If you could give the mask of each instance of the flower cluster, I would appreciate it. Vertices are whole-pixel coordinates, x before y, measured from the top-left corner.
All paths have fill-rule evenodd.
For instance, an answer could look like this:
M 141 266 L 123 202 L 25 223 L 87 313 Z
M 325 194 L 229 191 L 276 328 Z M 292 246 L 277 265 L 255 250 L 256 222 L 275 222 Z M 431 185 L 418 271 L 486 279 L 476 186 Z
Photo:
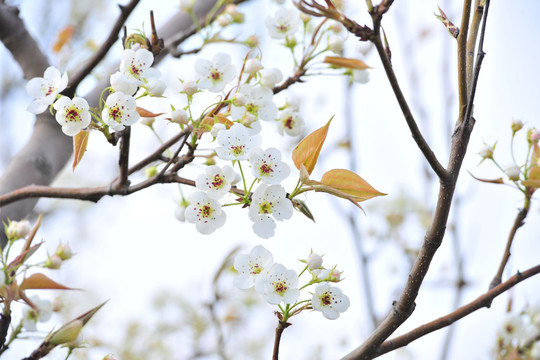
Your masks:
M 497 335 L 497 343 L 496 350 L 498 359 L 517 359 L 516 354 L 520 354 L 520 359 L 540 360 L 540 306 L 532 306 L 518 314 L 509 314 L 499 329 Z
M 287 269 L 284 265 L 274 262 L 273 255 L 261 245 L 257 245 L 247 254 L 240 254 L 236 256 L 233 264 L 238 273 L 234 281 L 235 286 L 243 290 L 254 287 L 257 292 L 263 296 L 268 303 L 279 306 L 282 321 L 286 322 L 288 318 L 308 309 L 319 311 L 328 319 L 333 320 L 338 318 L 340 314 L 347 310 L 350 304 L 348 297 L 337 287 L 330 284 L 332 282 L 339 282 L 341 273 L 337 271 L 335 267 L 331 269 L 322 268 L 322 257 L 317 254 L 311 253 L 306 260 L 301 260 L 305 265 L 299 276 L 294 270 Z M 300 300 L 301 290 L 316 284 L 314 291 L 308 299 Z M 299 286 L 300 276 L 306 272 L 311 274 L 311 278 L 304 286 Z

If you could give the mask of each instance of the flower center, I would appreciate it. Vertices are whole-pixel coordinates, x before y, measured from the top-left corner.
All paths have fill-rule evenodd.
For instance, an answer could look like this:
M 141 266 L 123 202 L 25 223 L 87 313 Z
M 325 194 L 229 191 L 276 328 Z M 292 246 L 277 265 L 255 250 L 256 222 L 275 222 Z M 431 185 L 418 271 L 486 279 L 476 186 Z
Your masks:
M 332 299 L 330 295 L 327 292 L 319 296 L 319 298 L 322 304 L 326 306 L 330 306 L 332 302 Z
M 214 82 L 216 82 L 220 80 L 222 76 L 222 73 L 219 71 L 214 69 L 214 70 L 210 72 L 210 76 Z
M 259 274 L 262 270 L 262 268 L 258 265 L 260 264 L 251 264 L 250 269 L 250 274 L 255 275 Z
M 291 116 L 284 120 L 284 127 L 288 128 L 289 129 L 293 129 L 294 125 L 294 121 L 292 117 L 293 116 Z
M 287 291 L 287 287 L 286 283 L 282 281 L 283 282 L 275 282 L 273 283 L 274 291 L 275 292 L 281 295 L 282 295 Z
M 265 163 L 260 166 L 261 173 L 264 175 L 269 175 L 274 171 L 270 165 L 266 163 Z
M 117 105 L 118 106 L 111 107 L 109 111 L 109 114 L 111 118 L 120 123 L 123 115 L 123 113 L 119 106 Z
M 271 214 L 272 212 L 273 204 L 270 202 L 264 202 L 259 205 L 259 214 Z
M 252 114 L 257 115 L 259 108 L 259 106 L 253 103 L 249 103 L 245 105 L 245 107 L 247 112 Z
M 209 218 L 213 212 L 213 210 L 211 206 L 207 205 L 204 205 L 199 208 L 199 215 L 203 218 Z
M 219 189 L 223 187 L 224 183 L 225 183 L 223 179 L 220 175 L 215 175 L 214 180 L 212 182 L 212 186 Z
M 234 145 L 230 147 L 232 153 L 236 156 L 243 155 L 244 153 L 245 145 Z
M 75 122 L 80 121 L 80 115 L 78 110 L 76 107 L 72 107 L 68 109 L 65 114 L 66 120 L 70 122 Z

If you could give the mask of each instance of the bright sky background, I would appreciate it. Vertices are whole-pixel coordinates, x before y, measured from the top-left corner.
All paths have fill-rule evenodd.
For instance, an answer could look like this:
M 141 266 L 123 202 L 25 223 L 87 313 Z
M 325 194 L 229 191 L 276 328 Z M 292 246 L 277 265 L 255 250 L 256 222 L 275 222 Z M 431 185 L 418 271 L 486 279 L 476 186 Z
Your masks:
M 311 249 L 323 254 L 326 266 L 338 265 L 346 279 L 340 285 L 351 300 L 351 308 L 336 321 L 327 321 L 319 313 L 304 313 L 293 319 L 294 325 L 284 332 L 282 359 L 307 359 L 323 343 L 322 359 L 336 359 L 359 345 L 369 332 L 357 258 L 343 209 L 350 210 L 340 201 L 331 201 L 326 194 L 311 194 L 306 200 L 316 219 L 315 224 L 296 212 L 290 220 L 278 224 L 275 237 L 267 240 L 256 238 L 245 210 L 228 210 L 226 225 L 210 236 L 199 235 L 194 226 L 176 221 L 173 214 L 179 195 L 176 185 L 156 186 L 128 197 L 104 198 L 97 204 L 42 199 L 36 210 L 46 213 L 40 235 L 45 241 L 51 253 L 59 241 L 69 242 L 78 255 L 54 276 L 56 280 L 87 290 L 66 295 L 75 315 L 109 298 L 108 304 L 101 310 L 89 335 L 100 333 L 115 339 L 129 319 L 144 317 L 150 324 L 153 318 L 148 307 L 153 297 L 166 289 L 197 304 L 209 300 L 211 278 L 227 252 L 240 244 L 245 253 L 258 243 L 273 251 L 275 261 L 300 271 L 298 259 L 305 258 Z M 459 213 L 451 213 L 458 226 L 469 286 L 460 303 L 470 301 L 486 290 L 497 268 L 516 210 L 521 204 L 519 193 L 509 187 L 477 183 L 466 171 L 487 179 L 501 176 L 491 164 L 478 165 L 482 142 L 497 143 L 497 155 L 503 165 L 509 164 L 510 120 L 521 119 L 527 127 L 540 126 L 539 43 L 540 25 L 535 16 L 540 13 L 540 2 L 532 1 L 492 2 L 484 48 L 486 53 L 478 87 L 475 115 L 477 121 L 456 193 L 462 202 Z M 381 225 L 380 209 L 392 209 L 400 196 L 408 195 L 432 209 L 437 188 L 426 188 L 422 173 L 423 159 L 411 138 L 374 51 L 364 59 L 371 67 L 369 84 L 355 86 L 352 94 L 358 173 L 379 190 L 390 195 L 367 202 L 365 216 L 358 210 L 365 244 L 380 249 L 373 253 L 372 271 L 378 316 L 386 315 L 410 268 L 394 238 L 379 244 L 366 230 Z M 455 43 L 433 16 L 437 3 L 404 1 L 395 3 L 383 22 L 390 43 L 396 72 L 411 103 L 423 103 L 427 116 L 421 126 L 443 164 L 448 156 L 443 122 L 446 115 L 453 120 L 457 113 L 447 114 L 441 99 L 445 86 L 455 89 Z M 310 130 L 318 128 L 336 114 L 314 178 L 333 168 L 350 166 L 347 153 L 333 148 L 344 136 L 344 80 L 334 77 L 320 77 L 292 87 L 291 94 L 302 99 L 301 110 Z M 508 294 L 494 301 L 491 311 L 481 310 L 460 322 L 449 359 L 491 359 L 496 333 L 504 315 Z M 445 241 L 436 257 L 417 302 L 417 309 L 399 333 L 452 311 L 453 289 L 445 285 L 455 276 L 450 241 Z M 55 184 L 61 186 L 99 186 L 115 177 L 117 154 L 98 134 L 92 134 L 87 154 L 74 174 L 68 166 Z M 28 100 L 23 85 L 1 104 L 9 115 L 0 118 L 4 133 L 0 150 L 1 166 L 26 140 L 31 130 L 32 116 L 24 111 Z M 506 275 L 538 264 L 539 207 L 535 203 L 525 226 L 519 232 Z M 447 331 L 443 330 L 417 341 L 406 350 L 380 359 L 435 359 Z M 179 61 L 166 61 L 160 69 L 171 85 L 170 94 L 181 89 L 175 78 L 192 79 L 194 55 Z M 516 312 L 526 304 L 538 304 L 540 279 L 531 279 L 511 290 Z M 132 160 L 136 161 L 158 145 L 155 139 L 140 123 L 133 127 Z M 256 315 L 259 327 L 239 330 L 242 335 L 273 337 L 273 307 L 264 303 Z M 262 46 L 263 66 L 290 69 L 286 51 L 265 41 Z M 294 144 L 282 141 L 271 124 L 263 124 L 263 149 L 280 143 L 285 150 Z M 199 54 L 208 59 L 227 48 L 238 68 L 246 50 L 215 45 Z M 246 13 L 268 14 L 278 6 L 261 0 L 241 7 Z M 232 29 L 230 33 L 242 35 L 253 32 L 266 37 L 262 19 L 248 20 L 247 30 Z M 420 244 L 424 231 L 415 224 L 408 225 L 403 239 L 410 245 Z M 143 2 L 127 27 L 140 28 L 151 2 Z M 154 10 L 158 24 L 166 19 L 176 1 L 165 1 Z M 22 15 L 31 19 L 42 18 L 31 2 L 22 1 Z M 449 83 L 442 80 L 441 56 L 450 56 Z M 452 19 L 460 19 L 454 5 L 439 4 Z M 171 126 L 157 122 L 156 126 L 163 137 L 174 132 Z M 17 69 L 10 57 L 0 56 L 3 69 Z M 350 38 L 348 56 L 358 57 L 356 39 Z M 409 70 L 415 70 L 419 78 L 417 88 L 410 84 Z M 114 11 L 102 11 L 106 25 L 116 16 Z M 193 178 L 203 169 L 196 165 L 187 169 Z M 173 95 L 174 104 L 185 105 L 183 96 Z M 285 188 L 293 189 L 295 169 Z M 62 19 L 56 25 L 59 30 L 70 19 Z M 285 100 L 281 93 L 274 101 L 279 105 Z M 108 28 L 92 27 L 97 32 L 106 33 Z M 107 353 L 91 353 L 96 360 Z M 43 38 L 44 49 L 53 40 Z M 359 13 L 357 22 L 369 21 Z M 168 101 L 164 101 L 158 104 L 166 110 Z M 61 352 L 50 359 L 62 359 Z M 18 69 L 9 77 L 17 79 Z M 8 71 L 3 70 L 0 76 L 8 77 Z

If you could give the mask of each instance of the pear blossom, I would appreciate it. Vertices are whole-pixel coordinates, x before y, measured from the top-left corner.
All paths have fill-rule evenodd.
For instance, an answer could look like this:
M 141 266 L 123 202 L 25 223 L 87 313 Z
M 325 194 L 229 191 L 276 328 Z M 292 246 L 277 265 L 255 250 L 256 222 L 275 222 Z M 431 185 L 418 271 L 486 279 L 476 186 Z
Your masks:
M 254 116 L 254 121 L 259 119 L 267 121 L 275 120 L 277 116 L 277 106 L 272 102 L 273 96 L 272 90 L 266 87 L 259 86 L 255 87 L 249 84 L 245 84 L 240 87 L 239 92 L 241 94 L 245 97 L 245 104 L 242 106 L 235 106 L 234 103 L 231 107 L 231 117 L 235 120 L 242 120 L 245 116 L 250 114 Z
M 261 279 L 264 274 L 271 268 L 274 263 L 272 253 L 259 244 L 251 250 L 249 254 L 239 254 L 235 257 L 233 266 L 239 273 L 234 280 L 234 285 L 242 290 L 250 288 Z
M 265 23 L 269 31 L 270 37 L 277 39 L 283 39 L 294 34 L 297 30 L 299 26 L 300 20 L 299 12 L 294 9 L 290 8 L 280 8 L 271 16 L 267 17 Z
M 260 81 L 260 85 L 271 89 L 277 84 L 282 81 L 283 77 L 283 75 L 280 69 L 276 68 L 265 68 L 260 71 L 261 78 Z
M 45 111 L 49 105 L 51 105 L 56 99 L 58 94 L 66 88 L 68 83 L 68 78 L 67 73 L 60 74 L 62 73 L 56 68 L 52 66 L 45 70 L 43 78 L 39 78 L 37 77 L 30 80 L 26 85 L 26 91 L 34 100 L 27 108 L 28 111 L 34 114 L 39 114 Z
M 319 311 L 328 319 L 333 320 L 337 319 L 341 313 L 347 310 L 350 304 L 349 298 L 345 295 L 342 292 L 338 287 L 334 287 L 327 283 L 321 283 L 316 286 L 312 299 L 312 306 L 314 310 Z
M 255 233 L 262 238 L 269 238 L 274 235 L 274 230 L 276 225 L 273 219 L 281 221 L 285 219 L 289 219 L 292 215 L 293 211 L 293 207 L 291 201 L 286 196 L 286 191 L 279 185 L 272 185 L 260 184 L 258 188 L 253 193 L 249 211 L 249 217 L 254 223 L 252 227 Z
M 219 132 L 223 130 L 226 130 L 226 128 L 225 124 L 221 123 L 215 123 L 212 127 L 210 131 L 211 135 L 215 138 L 217 137 Z
M 183 82 L 183 92 L 190 96 L 194 95 L 199 89 L 198 85 L 195 81 L 191 80 L 190 80 Z
M 111 74 L 110 80 L 111 86 L 115 92 L 122 92 L 126 94 L 131 95 L 135 94 L 138 88 L 138 84 L 134 78 L 126 76 L 124 73 L 118 71 L 112 75 Z
M 212 61 L 204 59 L 198 59 L 195 63 L 195 70 L 200 77 L 199 79 L 198 86 L 203 89 L 208 89 L 212 92 L 221 92 L 225 87 L 228 82 L 234 79 L 236 71 L 235 67 L 231 63 L 231 57 L 227 54 L 219 53 L 214 56 Z
M 308 257 L 306 261 L 306 264 L 310 270 L 313 270 L 320 269 L 322 265 L 323 261 L 322 257 L 318 254 L 314 253 L 311 253 Z
M 289 304 L 296 302 L 300 294 L 298 287 L 298 274 L 293 270 L 289 270 L 281 264 L 276 263 L 264 274 L 261 280 L 256 282 L 256 290 L 263 295 L 268 303 L 276 305 L 282 302 Z
M 189 116 L 187 112 L 185 110 L 181 109 L 176 109 L 171 112 L 171 122 L 173 122 L 179 124 L 187 124 L 189 121 Z
M 198 231 L 203 234 L 209 234 L 213 232 L 218 228 L 224 225 L 226 219 L 226 215 L 221 206 L 216 200 L 212 199 L 204 192 L 199 191 L 193 194 L 188 198 L 189 204 L 185 211 L 185 219 L 191 223 L 195 223 Z
M 200 174 L 196 179 L 196 187 L 200 190 L 205 191 L 210 198 L 215 199 L 219 199 L 228 193 L 231 187 L 231 182 L 235 180 L 236 175 L 234 170 L 231 166 L 227 165 L 222 168 L 216 165 L 206 167 L 206 174 Z
M 166 88 L 166 83 L 157 76 L 153 77 L 150 77 L 146 79 L 146 83 L 144 86 L 150 96 L 158 97 L 162 96 Z
M 247 129 L 244 125 L 236 123 L 228 130 L 222 130 L 218 132 L 217 139 L 219 146 L 215 151 L 216 151 L 218 157 L 224 160 L 246 160 L 251 150 L 259 145 L 260 141 L 260 136 L 250 136 Z
M 127 126 L 132 125 L 139 120 L 140 116 L 136 109 L 137 106 L 134 98 L 121 92 L 115 92 L 107 97 L 105 103 L 105 107 L 102 112 L 102 120 L 115 131 L 121 131 Z
M 511 164 L 504 168 L 504 171 L 510 180 L 515 181 L 519 180 L 521 172 L 521 170 L 519 166 L 515 164 Z
M 485 142 L 482 148 L 478 153 L 482 158 L 482 161 L 486 159 L 493 159 L 493 155 L 495 147 L 495 143 L 493 146 L 491 146 L 487 144 Z
M 275 148 L 270 148 L 263 152 L 261 148 L 256 148 L 250 153 L 249 158 L 252 168 L 252 172 L 254 176 L 262 181 L 263 183 L 272 185 L 274 184 L 278 184 L 288 176 L 290 172 L 289 166 L 285 163 L 281 161 L 281 154 L 279 150 Z
M 89 105 L 85 99 L 77 97 L 70 99 L 68 97 L 62 96 L 55 102 L 53 106 L 56 111 L 55 117 L 57 121 L 62 127 L 62 131 L 69 136 L 73 136 L 79 133 L 79 132 L 90 125 L 91 117 L 89 110 Z
M 51 318 L 53 307 L 52 301 L 41 299 L 38 295 L 34 295 L 29 298 L 31 303 L 37 308 L 34 308 L 29 306 L 24 308 L 23 315 L 23 319 L 22 324 L 25 329 L 29 331 L 36 331 L 37 327 L 36 326 L 37 322 L 46 322 Z
M 8 225 L 4 227 L 6 235 L 9 240 L 16 240 L 24 238 L 30 232 L 31 228 L 30 222 L 25 219 L 18 221 L 8 221 Z
M 139 85 L 144 85 L 144 79 L 152 77 L 159 77 L 157 70 L 150 68 L 154 60 L 153 53 L 146 49 L 140 48 L 136 50 L 130 49 L 125 49 L 122 54 L 120 66 L 120 70 L 125 76 L 134 80 Z
M 357 83 L 364 84 L 368 83 L 369 81 L 369 73 L 367 70 L 367 69 L 360 70 L 358 69 L 354 69 L 352 72 L 353 81 Z
M 286 134 L 290 136 L 296 136 L 302 133 L 304 126 L 304 121 L 300 114 L 292 108 L 287 108 L 279 114 L 278 123 L 278 131 L 280 135 Z
M 255 58 L 251 58 L 246 61 L 244 68 L 244 72 L 245 72 L 252 75 L 260 71 L 263 67 L 259 59 Z

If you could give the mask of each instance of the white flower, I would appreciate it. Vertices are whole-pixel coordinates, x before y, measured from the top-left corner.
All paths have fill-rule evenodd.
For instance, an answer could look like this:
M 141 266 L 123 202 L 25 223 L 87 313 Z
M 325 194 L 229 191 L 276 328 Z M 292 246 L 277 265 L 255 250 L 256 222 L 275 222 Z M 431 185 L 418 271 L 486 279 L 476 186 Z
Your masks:
M 211 135 L 215 138 L 217 137 L 220 131 L 225 130 L 226 130 L 226 128 L 225 124 L 221 123 L 215 123 L 212 127 L 210 131 Z
M 311 253 L 308 257 L 306 261 L 306 265 L 307 265 L 309 269 L 313 270 L 320 269 L 322 265 L 323 261 L 322 257 L 319 255 L 315 253 Z
M 145 87 L 147 90 L 149 95 L 151 96 L 158 97 L 162 96 L 166 88 L 166 83 L 158 77 L 149 77 L 146 81 Z
M 263 183 L 272 185 L 274 184 L 278 184 L 289 175 L 290 169 L 288 165 L 281 161 L 281 154 L 279 150 L 274 148 L 270 148 L 263 152 L 261 148 L 256 148 L 249 154 L 249 160 L 252 166 L 252 172 L 254 176 L 262 181 Z
M 212 199 L 204 192 L 196 192 L 190 196 L 188 200 L 190 204 L 186 209 L 185 214 L 185 219 L 191 223 L 195 223 L 198 231 L 203 234 L 209 234 L 213 232 L 218 228 L 224 225 L 226 219 L 226 215 L 221 206 L 216 200 Z
M 30 297 L 31 303 L 35 305 L 38 309 L 35 309 L 29 306 L 24 309 L 23 314 L 23 326 L 26 330 L 31 331 L 37 331 L 36 323 L 38 322 L 45 322 L 50 319 L 52 314 L 53 306 L 52 302 L 48 300 L 44 300 L 40 299 L 38 295 L 34 295 Z
M 200 190 L 205 191 L 210 198 L 215 199 L 219 199 L 228 193 L 231 187 L 231 184 L 234 180 L 236 176 L 234 169 L 230 166 L 227 165 L 222 168 L 215 165 L 206 167 L 206 174 L 200 174 L 196 179 L 196 187 Z
M 6 231 L 7 238 L 11 240 L 15 240 L 24 238 L 30 232 L 31 228 L 30 222 L 28 220 L 24 219 L 20 221 L 8 221 L 8 225 Z
M 26 85 L 26 91 L 34 100 L 27 108 L 28 111 L 35 114 L 39 114 L 45 111 L 49 105 L 50 105 L 55 101 L 58 94 L 66 88 L 68 81 L 67 73 L 61 74 L 57 68 L 51 66 L 45 70 L 43 78 L 32 78 Z
M 55 102 L 53 107 L 57 111 L 55 117 L 57 121 L 62 127 L 62 131 L 69 136 L 74 136 L 89 125 L 91 121 L 91 116 L 89 112 L 89 106 L 86 100 L 75 96 L 72 100 L 67 97 L 62 96 Z
M 183 82 L 183 90 L 187 95 L 191 96 L 195 94 L 199 89 L 198 85 L 195 81 L 191 80 L 190 80 Z
M 525 325 L 522 318 L 520 316 L 512 314 L 508 316 L 503 323 L 502 329 L 499 330 L 499 336 L 501 337 L 505 344 L 511 343 L 514 339 L 518 340 L 522 338 L 525 332 Z
M 353 71 L 352 77 L 353 75 L 353 81 L 357 83 L 364 84 L 368 83 L 369 81 L 369 73 L 366 69 L 362 70 L 356 69 Z
M 234 65 L 231 64 L 231 59 L 229 54 L 219 53 L 216 54 L 211 62 L 205 59 L 198 59 L 195 63 L 195 69 L 200 77 L 198 84 L 199 87 L 203 89 L 208 89 L 212 92 L 220 92 L 224 89 L 226 84 L 234 78 L 236 71 Z
M 540 342 L 535 342 L 531 350 L 531 354 L 530 354 L 533 360 L 540 360 Z
M 300 114 L 294 111 L 293 108 L 287 108 L 280 113 L 278 120 L 278 131 L 281 136 L 285 133 L 290 136 L 296 136 L 302 133 L 304 126 L 304 121 Z
M 234 280 L 234 285 L 240 289 L 247 289 L 253 286 L 255 282 L 261 279 L 261 274 L 264 275 L 264 271 L 268 271 L 274 263 L 272 253 L 260 245 L 257 245 L 251 250 L 249 254 L 239 254 L 235 257 L 233 266 L 239 273 Z
M 521 172 L 520 167 L 517 165 L 515 163 L 504 168 L 504 171 L 510 180 L 515 181 L 519 180 Z
M 350 304 L 349 298 L 342 293 L 341 289 L 331 286 L 327 283 L 319 283 L 316 288 L 312 298 L 312 306 L 314 310 L 321 311 L 326 318 L 332 320 L 337 319 L 341 313 L 347 310 Z
M 129 77 L 121 72 L 117 72 L 110 76 L 110 80 L 111 86 L 115 92 L 122 92 L 129 95 L 133 95 L 137 91 L 138 85 L 136 81 L 133 77 Z
M 269 186 L 265 184 L 260 184 L 253 194 L 249 212 L 250 219 L 254 221 L 253 228 L 254 232 L 259 236 L 263 238 L 268 238 L 274 235 L 275 223 L 272 217 L 275 219 L 280 221 L 291 217 L 293 212 L 293 207 L 291 201 L 286 196 L 285 190 L 280 185 L 273 185 Z
M 298 287 L 298 276 L 294 270 L 288 270 L 281 264 L 275 263 L 267 273 L 262 275 L 262 279 L 255 284 L 257 292 L 262 293 L 268 303 L 276 305 L 283 301 L 286 304 L 292 304 L 297 300 L 300 294 Z
M 335 35 L 330 35 L 328 38 L 328 46 L 331 52 L 340 53 L 343 51 L 344 47 L 344 43 L 345 39 L 341 36 Z
M 175 210 L 174 215 L 177 220 L 181 222 L 185 222 L 186 220 L 185 214 L 186 210 L 186 206 L 182 203 L 178 205 L 178 206 Z
M 257 147 L 260 141 L 260 136 L 250 136 L 247 129 L 244 125 L 237 123 L 228 130 L 222 130 L 218 132 L 217 137 L 218 144 L 221 145 L 216 150 L 218 157 L 224 160 L 244 160 L 248 158 L 249 153 L 253 148 Z
M 495 147 L 495 145 L 491 146 L 485 143 L 484 144 L 482 148 L 478 153 L 482 158 L 483 160 L 488 159 L 492 159 Z
M 277 39 L 282 39 L 295 33 L 299 26 L 300 19 L 299 14 L 295 9 L 289 8 L 279 8 L 273 16 L 267 17 L 265 24 L 269 30 L 270 36 Z
M 272 89 L 277 84 L 282 81 L 283 77 L 283 75 L 280 69 L 276 68 L 272 68 L 266 69 L 266 68 L 261 70 L 260 75 L 261 73 L 261 77 L 260 82 L 261 86 L 266 87 Z
M 239 92 L 241 94 L 245 97 L 245 102 L 243 106 L 235 106 L 234 103 L 231 107 L 231 117 L 235 120 L 242 120 L 245 116 L 250 114 L 254 116 L 254 121 L 259 119 L 267 121 L 275 120 L 277 116 L 277 106 L 272 101 L 273 97 L 273 93 L 271 89 L 262 86 L 254 87 L 248 84 L 245 84 L 240 87 Z
M 126 49 L 123 51 L 120 65 L 120 70 L 126 77 L 131 78 L 139 85 L 143 85 L 145 79 L 149 77 L 156 77 L 155 72 L 149 71 L 154 59 L 153 53 L 146 49 L 140 48 L 136 50 L 130 49 Z
M 185 110 L 181 109 L 177 109 L 171 112 L 171 122 L 177 123 L 180 124 L 187 124 L 189 121 L 189 116 L 187 112 Z
M 136 109 L 137 106 L 134 98 L 121 92 L 115 92 L 107 97 L 105 104 L 105 107 L 102 112 L 102 120 L 115 131 L 122 131 L 126 126 L 133 125 L 140 117 Z

